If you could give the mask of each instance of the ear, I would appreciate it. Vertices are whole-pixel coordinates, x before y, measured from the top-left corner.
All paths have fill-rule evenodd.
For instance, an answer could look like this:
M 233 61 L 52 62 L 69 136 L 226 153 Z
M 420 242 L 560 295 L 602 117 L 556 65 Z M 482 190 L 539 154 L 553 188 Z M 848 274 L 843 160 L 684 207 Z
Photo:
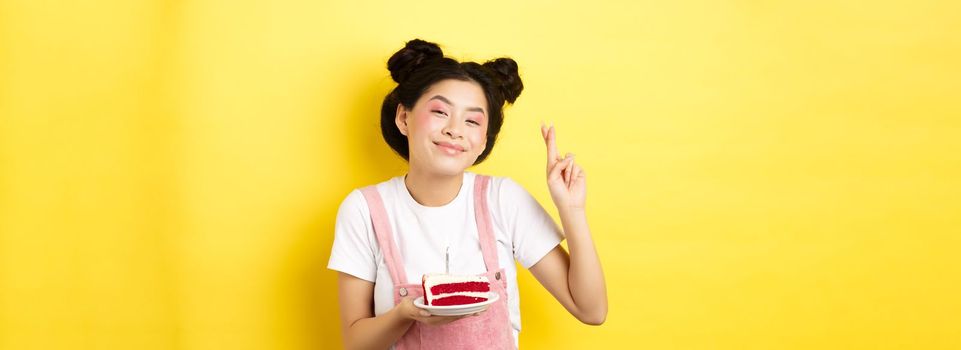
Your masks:
M 403 135 L 408 136 L 408 131 L 407 118 L 409 114 L 408 112 L 400 102 L 398 104 L 395 116 L 395 123 L 398 128 Z

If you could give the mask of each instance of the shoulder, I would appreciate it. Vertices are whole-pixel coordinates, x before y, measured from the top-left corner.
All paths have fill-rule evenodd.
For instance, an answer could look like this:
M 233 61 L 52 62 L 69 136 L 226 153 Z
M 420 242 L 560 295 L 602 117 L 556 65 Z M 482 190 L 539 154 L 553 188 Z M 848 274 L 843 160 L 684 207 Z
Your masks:
M 338 220 L 362 219 L 369 216 L 369 210 L 367 207 L 367 203 L 360 189 L 354 189 L 346 195 L 340 204 L 337 215 Z
M 509 177 L 503 176 L 495 176 L 487 175 L 490 179 L 489 194 L 495 198 L 501 198 L 508 199 L 526 196 L 530 194 L 521 184 Z
M 338 219 L 344 219 L 353 218 L 364 219 L 370 217 L 368 204 L 362 190 L 368 187 L 375 188 L 385 202 L 392 198 L 394 182 L 398 179 L 395 177 L 376 184 L 356 188 L 350 191 L 341 202 L 338 212 Z
M 537 202 L 528 190 L 519 183 L 510 177 L 503 176 L 483 175 L 490 178 L 490 184 L 487 192 L 488 200 L 492 205 L 508 212 L 516 209 L 520 206 L 527 206 Z

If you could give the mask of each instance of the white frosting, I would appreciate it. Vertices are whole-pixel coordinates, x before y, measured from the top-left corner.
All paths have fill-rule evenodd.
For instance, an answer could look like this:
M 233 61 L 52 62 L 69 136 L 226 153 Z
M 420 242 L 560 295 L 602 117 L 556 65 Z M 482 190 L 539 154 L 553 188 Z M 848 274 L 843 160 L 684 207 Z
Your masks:
M 452 296 L 465 296 L 483 298 L 490 298 L 489 292 L 457 292 L 455 293 L 444 293 L 435 295 L 433 299 L 437 299 Z

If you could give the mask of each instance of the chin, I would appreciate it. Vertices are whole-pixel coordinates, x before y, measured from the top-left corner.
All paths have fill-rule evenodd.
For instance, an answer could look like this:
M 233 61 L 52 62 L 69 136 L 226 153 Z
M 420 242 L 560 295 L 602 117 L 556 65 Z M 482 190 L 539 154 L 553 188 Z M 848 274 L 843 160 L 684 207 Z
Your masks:
M 452 159 L 441 159 L 436 161 L 432 165 L 433 171 L 439 175 L 454 176 L 462 175 L 472 164 L 474 162 L 469 162 L 469 163 L 462 159 L 456 161 Z
M 433 167 L 434 168 L 434 172 L 440 175 L 451 176 L 455 176 L 462 175 L 466 171 L 467 167 L 459 164 L 455 165 L 456 164 L 438 164 Z

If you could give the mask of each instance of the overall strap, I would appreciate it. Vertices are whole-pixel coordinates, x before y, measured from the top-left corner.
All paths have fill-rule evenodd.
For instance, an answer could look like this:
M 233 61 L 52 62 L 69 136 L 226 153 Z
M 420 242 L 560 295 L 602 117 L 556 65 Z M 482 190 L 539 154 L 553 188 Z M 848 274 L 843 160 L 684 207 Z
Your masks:
M 492 272 L 499 270 L 499 265 L 496 247 L 496 241 L 493 229 L 487 198 L 487 189 L 489 188 L 490 176 L 477 175 L 475 178 L 474 195 L 474 207 L 480 244 L 487 271 Z
M 371 185 L 361 189 L 369 207 L 372 221 L 376 237 L 392 280 L 394 284 L 406 284 L 408 283 L 403 261 L 395 244 L 388 216 L 381 197 L 375 185 Z

